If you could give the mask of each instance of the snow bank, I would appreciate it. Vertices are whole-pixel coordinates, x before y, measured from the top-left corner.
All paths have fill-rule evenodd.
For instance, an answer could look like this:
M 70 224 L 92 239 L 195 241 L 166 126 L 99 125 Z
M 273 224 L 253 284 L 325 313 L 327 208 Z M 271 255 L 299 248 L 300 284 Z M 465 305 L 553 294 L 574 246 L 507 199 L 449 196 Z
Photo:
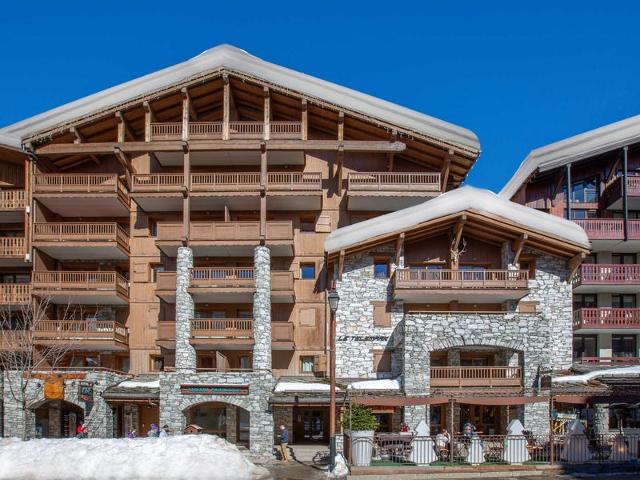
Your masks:
M 571 375 L 556 377 L 553 378 L 552 383 L 581 383 L 585 384 L 592 380 L 600 377 L 615 376 L 627 376 L 640 375 L 640 366 L 630 366 L 628 367 L 623 367 L 607 369 L 597 370 L 582 374 L 576 375 Z
M 128 388 L 141 388 L 139 387 L 148 388 L 159 388 L 160 384 L 159 380 L 148 381 L 132 380 L 128 380 L 122 382 L 117 385 L 117 387 Z
M 400 390 L 400 385 L 398 379 L 384 379 L 380 380 L 374 380 L 360 381 L 354 382 L 348 385 L 348 389 L 359 390 Z
M 0 444 L 0 480 L 149 480 L 175 480 L 187 478 L 191 480 L 236 480 L 268 478 L 268 472 L 263 468 L 257 467 L 245 458 L 235 446 L 215 436 L 205 435 L 184 435 L 164 438 L 122 439 L 44 439 L 23 442 L 17 439 L 4 439 Z
M 280 382 L 275 386 L 274 392 L 278 393 L 285 392 L 329 392 L 330 388 L 330 384 L 320 383 L 292 382 Z M 336 391 L 339 391 L 340 389 L 336 387 Z

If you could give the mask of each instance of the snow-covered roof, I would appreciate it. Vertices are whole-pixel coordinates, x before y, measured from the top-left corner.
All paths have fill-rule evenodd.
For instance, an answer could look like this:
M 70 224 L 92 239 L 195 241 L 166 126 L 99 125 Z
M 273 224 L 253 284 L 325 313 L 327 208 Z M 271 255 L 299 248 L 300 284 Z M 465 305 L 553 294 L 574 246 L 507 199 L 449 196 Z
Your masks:
M 351 390 L 364 390 L 368 391 L 387 390 L 392 390 L 396 391 L 400 390 L 400 382 L 396 379 L 381 379 L 377 380 L 372 380 L 356 381 L 349 384 L 347 388 Z
M 8 148 L 16 150 L 21 150 L 21 141 L 19 137 L 11 134 L 9 134 L 0 130 L 0 147 Z
M 574 375 L 569 375 L 554 377 L 552 380 L 553 383 L 578 383 L 585 384 L 592 380 L 605 377 L 636 377 L 640 378 L 640 366 L 629 366 L 627 367 L 621 367 L 606 369 L 596 370 L 582 374 Z
M 290 392 L 329 392 L 330 386 L 331 385 L 324 383 L 302 382 L 284 381 L 279 381 L 274 390 L 275 393 Z M 338 387 L 336 390 L 340 390 Z
M 631 144 L 640 141 L 640 115 L 632 117 L 532 150 L 526 157 L 512 177 L 502 189 L 499 195 L 510 199 L 535 171 L 546 171 Z
M 329 253 L 337 252 L 371 239 L 382 237 L 410 229 L 420 224 L 446 216 L 466 211 L 490 214 L 512 222 L 528 229 L 572 243 L 586 249 L 590 248 L 588 237 L 582 228 L 573 222 L 509 201 L 488 190 L 467 186 L 463 186 L 420 204 L 335 230 L 325 240 L 325 250 Z
M 25 138 L 80 118 L 89 114 L 112 108 L 125 102 L 141 97 L 217 70 L 223 69 L 248 75 L 286 88 L 304 95 L 337 105 L 355 112 L 386 121 L 421 134 L 476 151 L 480 148 L 478 138 L 472 131 L 372 96 L 262 60 L 234 46 L 223 44 L 210 49 L 189 60 L 85 97 L 24 120 L 4 128 L 2 132 Z

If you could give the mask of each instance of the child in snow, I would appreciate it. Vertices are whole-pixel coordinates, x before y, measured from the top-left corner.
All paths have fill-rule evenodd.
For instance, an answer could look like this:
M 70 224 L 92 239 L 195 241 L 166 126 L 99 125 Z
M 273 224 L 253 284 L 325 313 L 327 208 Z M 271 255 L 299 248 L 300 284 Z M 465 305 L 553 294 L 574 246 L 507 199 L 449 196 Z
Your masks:
M 151 426 L 150 430 L 147 432 L 147 436 L 150 437 L 158 437 L 159 435 L 159 431 L 158 426 L 154 423 L 152 423 Z

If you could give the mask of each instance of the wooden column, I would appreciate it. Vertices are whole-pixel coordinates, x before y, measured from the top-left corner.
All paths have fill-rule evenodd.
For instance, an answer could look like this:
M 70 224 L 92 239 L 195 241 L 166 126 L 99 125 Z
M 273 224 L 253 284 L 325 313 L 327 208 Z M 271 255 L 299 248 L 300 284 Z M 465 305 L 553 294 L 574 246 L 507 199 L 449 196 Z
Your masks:
M 263 117 L 264 125 L 263 130 L 264 140 L 270 140 L 270 126 L 271 114 L 270 93 L 268 87 L 264 87 L 264 113 Z
M 344 151 L 344 147 L 342 143 L 344 140 L 344 112 L 340 111 L 338 117 L 338 139 L 339 145 L 336 160 L 336 168 L 337 190 L 337 195 L 340 196 L 342 195 L 342 183 L 343 171 Z
M 25 196 L 24 224 L 25 240 L 25 252 L 29 257 L 32 263 L 33 262 L 33 258 L 31 250 L 32 228 L 33 223 L 32 220 L 34 213 L 32 197 L 33 182 L 33 175 L 34 163 L 31 157 L 28 157 L 24 163 L 24 174 Z
M 224 73 L 223 77 L 223 113 L 222 136 L 222 140 L 228 140 L 230 137 L 229 121 L 230 117 L 230 85 L 228 75 Z
M 183 174 L 183 235 L 186 246 L 189 246 L 190 236 L 190 187 L 191 183 L 190 170 L 190 152 L 188 146 L 185 145 L 184 151 Z
M 450 170 L 450 166 L 453 158 L 453 150 L 449 150 L 444 162 L 443 167 L 441 173 L 441 190 L 443 193 L 446 192 Z
M 307 99 L 303 97 L 302 102 L 301 125 L 301 140 L 305 141 L 308 140 L 308 108 Z
M 571 165 L 570 163 L 566 165 L 565 172 L 566 199 L 566 218 L 570 220 L 572 215 L 571 214 Z
M 182 140 L 186 142 L 189 140 L 189 122 L 190 102 L 190 98 L 185 87 L 181 90 L 182 96 Z
M 265 142 L 261 146 L 261 160 L 260 167 L 261 177 L 260 175 L 261 183 L 260 214 L 260 237 L 262 245 L 266 240 L 266 228 L 267 206 L 266 198 L 268 178 L 267 169 L 268 156 Z
M 145 142 L 151 142 L 151 124 L 153 121 L 153 113 L 150 106 L 149 101 L 143 102 L 143 106 L 145 113 Z

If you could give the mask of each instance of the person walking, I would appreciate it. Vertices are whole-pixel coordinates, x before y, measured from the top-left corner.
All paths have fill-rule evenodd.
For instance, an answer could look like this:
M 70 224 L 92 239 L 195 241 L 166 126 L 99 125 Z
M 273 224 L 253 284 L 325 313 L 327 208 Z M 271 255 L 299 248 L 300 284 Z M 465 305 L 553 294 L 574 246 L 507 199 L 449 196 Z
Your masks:
M 170 432 L 169 426 L 165 424 L 160 431 L 158 436 L 160 437 L 158 438 L 164 438 L 169 436 Z
M 284 465 L 288 463 L 288 452 L 289 434 L 288 430 L 284 425 L 280 425 L 280 432 L 279 437 L 280 447 L 281 461 Z

